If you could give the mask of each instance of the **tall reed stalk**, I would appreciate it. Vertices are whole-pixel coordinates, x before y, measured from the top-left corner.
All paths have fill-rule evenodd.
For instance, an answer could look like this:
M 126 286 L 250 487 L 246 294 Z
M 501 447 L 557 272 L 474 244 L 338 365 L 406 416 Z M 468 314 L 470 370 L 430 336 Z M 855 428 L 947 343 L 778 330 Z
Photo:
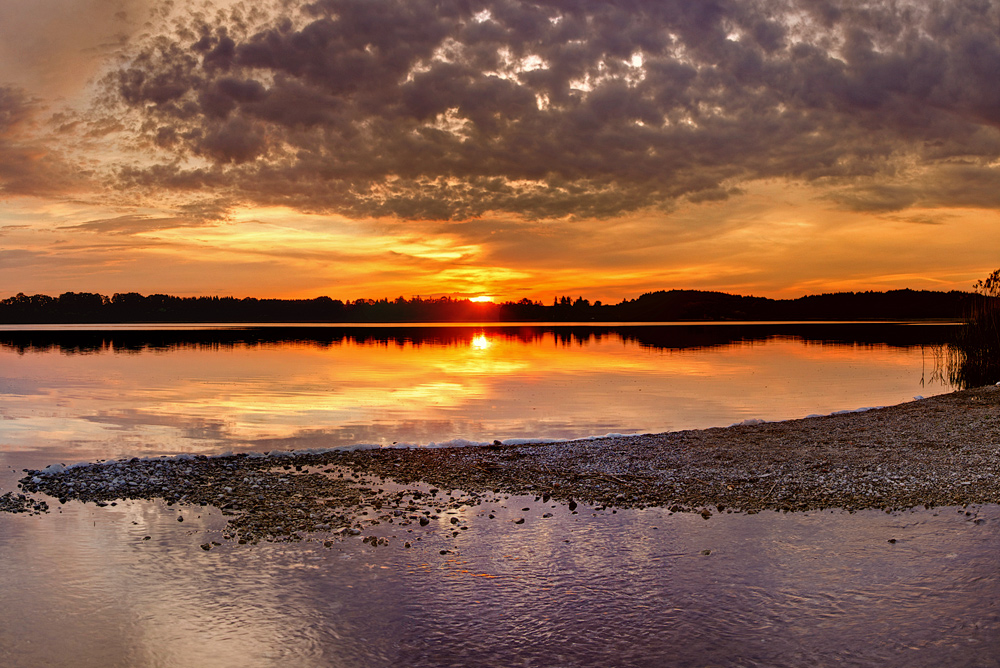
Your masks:
M 950 374 L 953 383 L 963 388 L 976 387 L 1000 381 L 1000 268 L 985 279 L 977 282 L 974 287 L 976 295 L 970 300 L 964 325 L 960 330 L 954 351 Z

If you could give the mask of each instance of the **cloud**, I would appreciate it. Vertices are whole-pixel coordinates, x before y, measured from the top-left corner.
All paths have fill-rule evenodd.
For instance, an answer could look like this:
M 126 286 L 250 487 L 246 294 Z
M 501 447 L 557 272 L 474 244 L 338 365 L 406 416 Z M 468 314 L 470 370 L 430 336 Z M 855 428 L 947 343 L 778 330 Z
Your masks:
M 649 208 L 673 209 L 680 201 L 709 202 L 740 195 L 739 183 L 781 177 L 841 188 L 836 199 L 851 210 L 893 211 L 926 201 L 997 207 L 992 164 L 1000 155 L 1000 44 L 998 8 L 973 0 L 929 4 L 917 3 L 721 0 L 628 0 L 614 4 L 597 0 L 321 0 L 253 22 L 241 13 L 194 14 L 178 30 L 152 35 L 104 80 L 109 109 L 130 118 L 135 155 L 155 155 L 118 168 L 115 178 L 122 188 L 164 188 L 196 199 L 210 188 L 221 207 L 226 202 L 289 206 L 303 211 L 423 219 L 467 219 L 492 214 L 516 214 L 529 219 L 612 217 Z M 973 188 L 969 196 L 938 181 L 952 182 L 958 159 Z M 917 165 L 926 176 L 921 185 L 900 184 L 900 175 Z
M 954 216 L 944 215 L 931 215 L 912 214 L 904 216 L 894 215 L 886 215 L 883 219 L 908 224 L 926 226 L 938 226 L 943 225 Z
M 947 162 L 912 170 L 896 175 L 886 175 L 879 183 L 860 182 L 849 188 L 829 193 L 828 198 L 849 210 L 863 212 L 887 212 L 898 211 L 912 207 L 931 208 L 967 207 L 989 209 L 1000 209 L 1000 168 L 967 160 L 956 162 Z
M 99 219 L 57 228 L 63 230 L 76 230 L 115 235 L 132 235 L 195 225 L 195 221 L 178 218 L 158 218 L 140 215 L 126 215 L 113 218 Z
M 0 199 L 12 196 L 28 195 L 39 196 L 70 191 L 84 174 L 72 170 L 41 141 L 34 136 L 36 117 L 41 108 L 40 104 L 21 89 L 9 86 L 0 86 Z
M 104 60 L 125 42 L 145 21 L 153 4 L 150 0 L 5 0 L 0 6 L 0 83 L 17 84 L 47 98 L 71 95 L 84 86 Z
M 0 265 L 7 269 L 29 267 L 33 265 L 40 259 L 44 258 L 46 254 L 42 252 L 33 251 L 25 249 L 16 249 L 8 250 L 0 249 Z

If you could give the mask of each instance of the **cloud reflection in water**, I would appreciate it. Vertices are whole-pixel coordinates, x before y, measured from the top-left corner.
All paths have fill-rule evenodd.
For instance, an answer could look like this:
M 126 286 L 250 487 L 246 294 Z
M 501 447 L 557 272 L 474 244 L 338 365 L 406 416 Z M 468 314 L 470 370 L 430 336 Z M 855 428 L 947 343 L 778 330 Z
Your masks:
M 312 338 L 300 335 L 260 340 L 266 333 L 204 334 L 209 340 L 186 340 L 191 331 L 171 343 L 168 332 L 129 334 L 124 342 L 114 333 L 93 337 L 84 349 L 57 337 L 58 344 L 0 342 L 2 412 L 0 448 L 10 451 L 72 450 L 76 459 L 185 452 L 336 446 L 358 443 L 428 443 L 460 438 L 481 441 L 518 437 L 572 438 L 612 432 L 644 432 L 726 425 L 748 418 L 780 419 L 903 401 L 949 389 L 942 380 L 929 377 L 928 351 L 941 349 L 935 341 L 921 347 L 907 337 L 902 343 L 811 338 L 791 333 L 748 336 L 689 326 L 669 328 L 492 328 L 368 329 L 354 336 L 317 329 Z

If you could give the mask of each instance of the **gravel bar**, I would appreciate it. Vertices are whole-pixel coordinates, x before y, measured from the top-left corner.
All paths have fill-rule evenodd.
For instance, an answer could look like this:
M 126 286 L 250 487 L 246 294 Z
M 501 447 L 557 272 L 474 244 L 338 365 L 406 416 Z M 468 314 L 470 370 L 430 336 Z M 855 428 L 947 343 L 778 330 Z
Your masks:
M 903 510 L 916 507 L 1000 503 L 1000 387 L 988 386 L 881 408 L 794 420 L 635 436 L 609 437 L 544 444 L 310 452 L 138 459 L 27 471 L 20 484 L 25 493 L 44 493 L 65 503 L 71 499 L 103 505 L 126 499 L 164 499 L 169 504 L 215 506 L 230 516 L 225 537 L 241 542 L 298 540 L 318 532 L 331 538 L 359 534 L 373 525 L 386 522 L 404 526 L 424 526 L 447 510 L 473 506 L 502 495 L 519 494 L 600 508 L 661 506 L 676 512 L 697 512 L 707 519 L 717 512 L 801 511 L 829 508 Z M 25 500 L 14 506 L 31 508 L 44 502 Z

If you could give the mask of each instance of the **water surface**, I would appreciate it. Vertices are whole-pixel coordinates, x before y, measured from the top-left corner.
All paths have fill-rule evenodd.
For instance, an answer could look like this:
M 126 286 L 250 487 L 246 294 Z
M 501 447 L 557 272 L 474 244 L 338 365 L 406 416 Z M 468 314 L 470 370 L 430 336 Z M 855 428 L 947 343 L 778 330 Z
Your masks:
M 372 666 L 992 666 L 1000 655 L 1000 570 L 996 569 L 1000 507 L 927 509 L 890 515 L 881 512 L 732 515 L 672 515 L 666 509 L 599 511 L 516 497 L 446 515 L 426 527 L 380 525 L 365 532 L 390 538 L 389 547 L 370 547 L 356 537 L 324 546 L 322 535 L 298 544 L 235 545 L 220 539 L 224 519 L 216 510 L 134 500 L 105 508 L 50 500 L 54 512 L 40 517 L 0 515 L 0 665 L 14 668 L 45 666 L 101 667 Z M 780 419 L 906 401 L 952 389 L 943 370 L 949 331 L 943 326 L 788 324 L 724 326 L 603 326 L 122 329 L 0 332 L 0 492 L 14 489 L 21 468 L 108 457 L 338 446 L 536 437 L 560 438 L 726 425 L 749 418 Z M 199 546 L 214 539 L 223 544 L 208 552 Z M 457 532 L 451 516 L 469 528 Z
M 7 332 L 0 335 L 0 450 L 50 452 L 76 460 L 150 454 L 333 447 L 359 443 L 424 445 L 457 439 L 573 438 L 612 433 L 643 433 L 727 425 L 747 419 L 777 420 L 901 402 L 951 389 L 941 371 L 948 331 L 943 325 L 692 325 L 609 327 L 549 327 L 541 326 L 293 328 Z
M 207 553 L 197 545 L 218 535 L 221 520 L 212 509 L 177 509 L 150 502 L 128 502 L 106 510 L 69 503 L 60 514 L 42 518 L 0 517 L 0 585 L 7 594 L 0 612 L 0 664 L 12 668 L 40 666 L 117 667 L 359 666 L 638 666 L 993 666 L 1000 655 L 1000 580 L 995 557 L 1000 531 L 1000 508 L 926 510 L 889 515 L 882 512 L 733 515 L 670 514 L 662 509 L 593 512 L 582 505 L 576 514 L 518 496 L 497 507 L 480 507 L 456 514 L 472 528 L 453 537 L 446 517 L 412 533 L 386 525 L 368 531 L 390 537 L 390 546 L 373 548 L 353 538 L 326 549 L 321 542 L 243 546 L 228 543 Z

